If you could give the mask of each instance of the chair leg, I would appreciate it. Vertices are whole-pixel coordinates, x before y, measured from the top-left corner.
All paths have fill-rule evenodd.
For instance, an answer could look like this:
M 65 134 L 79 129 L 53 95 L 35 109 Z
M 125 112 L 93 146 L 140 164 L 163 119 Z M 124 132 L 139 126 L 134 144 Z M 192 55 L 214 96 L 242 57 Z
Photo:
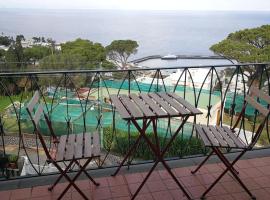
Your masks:
M 212 150 L 208 156 L 199 164 L 195 170 L 191 171 L 192 174 L 195 174 L 202 166 L 213 154 L 215 152 Z
M 214 153 L 213 149 L 208 156 L 198 165 L 196 169 L 191 171 L 192 174 L 195 174 L 206 162 Z M 233 171 L 234 169 L 235 173 L 239 174 L 239 173 L 233 166 Z
M 226 157 L 222 154 L 218 148 L 213 148 L 213 150 L 224 164 L 226 167 L 226 168 L 214 182 L 208 188 L 203 194 L 201 197 L 201 199 L 204 199 L 207 194 L 218 182 L 228 171 L 230 171 L 239 183 L 242 186 L 252 199 L 256 199 L 244 184 L 238 176 L 238 175 L 235 171 L 233 167 L 233 166 L 243 155 L 246 151 L 247 150 L 245 150 L 239 154 L 231 164 L 228 164 L 229 162 Z
M 66 167 L 66 168 L 63 172 L 62 174 L 61 172 L 61 174 L 54 183 L 54 184 L 49 187 L 48 190 L 51 191 L 54 189 L 54 188 L 64 175 L 64 173 L 65 175 L 73 163 L 75 161 L 70 161 L 70 162 Z M 56 163 L 53 163 L 55 166 L 59 164 Z
M 86 170 L 83 170 L 83 171 L 88 178 L 97 186 L 101 185 L 95 181 L 88 173 Z M 80 163 L 79 163 L 77 159 L 75 162 L 80 168 L 81 170 L 82 168 L 82 167 Z M 91 157 L 89 162 L 91 162 L 92 158 Z
M 60 172 L 69 182 L 69 184 L 65 189 L 60 195 L 58 198 L 60 200 L 68 190 L 71 186 L 71 185 L 80 193 L 83 198 L 87 200 L 88 199 L 85 195 L 78 187 L 74 182 L 75 182 L 75 181 L 79 176 L 82 172 L 82 170 L 79 170 L 79 171 L 73 179 L 72 179 L 65 173 L 64 172 L 60 166 L 56 164 L 55 167 L 56 165 L 56 167 Z M 89 164 L 89 160 L 83 165 L 83 169 Z
M 224 163 L 226 166 L 229 172 L 230 171 L 234 177 L 242 187 L 249 195 L 253 200 L 256 197 L 254 196 L 253 195 L 245 185 L 239 177 L 237 173 L 236 174 L 234 167 L 233 169 L 233 165 L 231 165 L 225 156 L 217 149 L 216 148 L 216 152 L 219 157 L 225 161 L 226 161 L 226 164 Z M 241 158 L 239 157 L 237 160 L 238 160 Z

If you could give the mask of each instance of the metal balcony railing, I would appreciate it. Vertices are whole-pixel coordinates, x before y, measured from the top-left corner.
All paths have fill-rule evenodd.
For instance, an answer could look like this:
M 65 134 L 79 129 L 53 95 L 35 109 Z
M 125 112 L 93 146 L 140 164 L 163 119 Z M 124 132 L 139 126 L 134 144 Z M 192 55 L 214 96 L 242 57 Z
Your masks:
M 55 133 L 59 135 L 71 133 L 98 131 L 101 139 L 102 154 L 100 162 L 92 163 L 93 168 L 104 168 L 118 165 L 122 158 L 138 136 L 135 128 L 123 120 L 113 108 L 109 99 L 109 94 L 122 94 L 144 92 L 166 91 L 177 93 L 205 113 L 201 116 L 191 118 L 166 155 L 167 159 L 175 159 L 206 154 L 208 150 L 202 147 L 201 142 L 194 130 L 194 123 L 209 124 L 218 124 L 231 126 L 241 109 L 246 95 L 251 85 L 255 85 L 270 95 L 269 63 L 253 63 L 251 64 L 244 64 L 209 66 L 154 68 L 119 70 L 94 70 L 44 71 L 0 72 L 0 166 L 3 170 L 3 179 L 10 173 L 14 173 L 10 166 L 5 164 L 6 160 L 15 160 L 17 164 L 15 174 L 30 175 L 41 175 L 53 172 L 54 168 L 48 165 L 37 136 L 33 132 L 33 128 L 25 108 L 34 91 L 39 90 L 42 95 L 42 99 L 46 111 L 50 117 Z M 251 108 L 247 108 L 246 113 L 241 122 L 238 133 L 246 143 L 253 137 L 255 128 L 260 120 L 260 115 Z M 173 119 L 165 120 L 158 120 L 159 134 L 162 148 L 178 124 L 177 120 Z M 129 158 L 128 164 L 134 164 L 151 161 L 153 156 L 147 146 L 142 142 L 133 156 Z M 269 130 L 267 122 L 261 138 L 256 146 L 258 148 L 267 148 L 269 144 Z M 46 139 L 49 149 L 51 145 L 51 138 L 45 122 L 41 119 L 40 128 Z M 151 135 L 151 127 L 147 129 L 147 133 Z

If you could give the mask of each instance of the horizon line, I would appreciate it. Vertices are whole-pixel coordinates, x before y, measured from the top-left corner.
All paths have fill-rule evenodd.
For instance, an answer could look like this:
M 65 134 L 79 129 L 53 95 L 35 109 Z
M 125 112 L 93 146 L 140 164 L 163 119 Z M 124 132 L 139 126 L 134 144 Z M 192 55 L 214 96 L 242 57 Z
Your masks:
M 13 7 L 0 7 L 0 9 L 9 9 L 28 10 L 54 10 L 65 11 L 79 10 L 83 10 L 88 11 L 86 10 L 99 11 L 105 10 L 114 11 L 190 11 L 209 12 L 221 12 L 219 11 L 228 12 L 255 12 L 253 11 L 260 12 L 269 12 L 270 10 L 270 9 L 260 10 L 233 10 L 211 9 L 196 9 L 192 10 L 188 9 L 134 9 L 116 8 L 37 8 L 33 7 L 31 8 Z

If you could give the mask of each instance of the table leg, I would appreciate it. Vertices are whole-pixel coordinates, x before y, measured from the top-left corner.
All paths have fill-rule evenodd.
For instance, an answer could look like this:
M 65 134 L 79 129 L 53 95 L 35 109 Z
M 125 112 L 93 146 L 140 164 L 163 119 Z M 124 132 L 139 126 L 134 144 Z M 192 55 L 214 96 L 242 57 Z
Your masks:
M 126 154 L 124 158 L 121 162 L 117 169 L 116 170 L 112 175 L 112 176 L 116 176 L 119 171 L 124 164 L 125 162 L 132 153 L 134 151 L 135 151 L 142 137 L 143 137 L 142 134 L 140 134 L 136 141 L 129 150 L 127 154 Z M 151 121 L 146 122 L 148 123 L 144 122 L 143 125 L 142 131 L 145 131 L 148 127 L 149 126 Z
M 144 130 L 142 129 L 141 129 L 136 120 L 132 120 L 132 121 L 134 125 L 146 141 L 149 146 L 152 150 L 155 155 L 156 155 L 157 159 L 156 161 L 143 181 L 133 196 L 132 199 L 134 199 L 137 195 L 149 177 L 153 171 L 156 167 L 159 162 L 162 162 L 165 168 L 177 184 L 189 200 L 191 198 L 184 188 L 174 175 L 169 167 L 164 160 L 163 157 L 168 149 L 171 145 L 174 139 L 175 139 L 179 132 L 182 128 L 189 117 L 190 116 L 186 116 L 168 143 L 165 147 L 163 151 L 161 152 L 159 148 L 159 145 L 155 146 L 149 139 L 146 135 Z M 156 139 L 156 143 L 158 144 L 157 127 L 155 122 L 154 121 L 155 119 L 150 120 L 153 122 L 154 134 Z
M 139 136 L 136 141 L 133 145 L 129 150 L 127 154 L 126 154 L 124 158 L 121 162 L 117 169 L 116 170 L 111 176 L 116 176 L 119 171 L 124 164 L 125 162 L 132 153 L 137 147 L 137 144 L 138 146 L 140 139 L 141 141 L 142 135 L 139 135 Z

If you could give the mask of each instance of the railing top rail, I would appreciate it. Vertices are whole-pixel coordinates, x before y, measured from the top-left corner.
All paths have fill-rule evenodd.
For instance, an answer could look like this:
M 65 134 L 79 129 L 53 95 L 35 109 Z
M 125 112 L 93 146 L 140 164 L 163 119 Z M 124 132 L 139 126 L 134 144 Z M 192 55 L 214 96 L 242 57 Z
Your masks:
M 0 72 L 0 77 L 3 76 L 18 76 L 33 75 L 60 74 L 71 74 L 90 73 L 103 73 L 110 72 L 137 71 L 142 71 L 161 70 L 166 70 L 181 69 L 190 68 L 188 69 L 197 68 L 212 68 L 210 67 L 219 68 L 229 67 L 246 66 L 256 65 L 259 66 L 270 65 L 270 62 L 266 62 L 264 63 L 248 63 L 232 64 L 212 65 L 191 66 L 181 66 L 165 67 L 145 68 L 122 69 L 121 70 L 115 69 L 101 69 L 89 70 L 85 69 L 73 70 L 58 70 L 34 71 L 14 72 Z

